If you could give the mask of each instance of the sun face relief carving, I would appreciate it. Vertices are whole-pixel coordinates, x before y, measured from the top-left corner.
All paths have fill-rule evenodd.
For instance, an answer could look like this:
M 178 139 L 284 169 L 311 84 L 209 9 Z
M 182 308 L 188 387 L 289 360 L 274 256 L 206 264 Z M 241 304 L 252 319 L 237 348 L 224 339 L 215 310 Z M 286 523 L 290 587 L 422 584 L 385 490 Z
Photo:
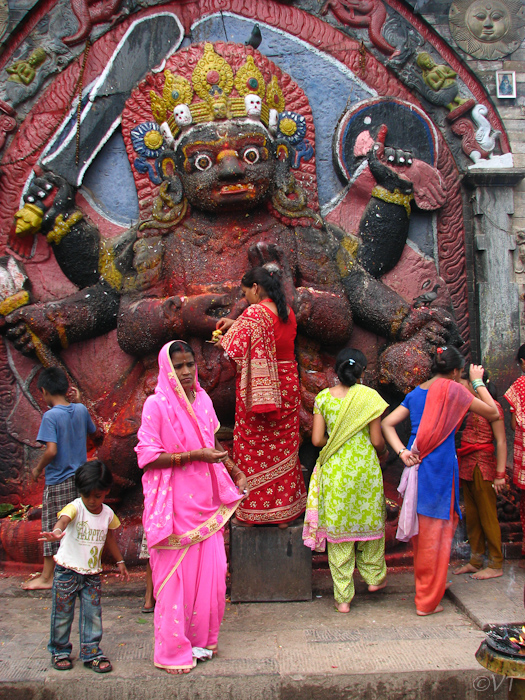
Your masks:
M 459 46 L 468 54 L 479 59 L 493 60 L 509 54 L 518 49 L 525 34 L 525 8 L 520 0 L 454 0 L 450 8 L 449 17 L 449 23 L 452 35 Z
M 512 24 L 508 9 L 503 3 L 496 0 L 476 0 L 468 9 L 466 15 L 466 24 L 469 29 L 476 38 L 485 43 L 492 43 L 503 39 L 510 29 Z

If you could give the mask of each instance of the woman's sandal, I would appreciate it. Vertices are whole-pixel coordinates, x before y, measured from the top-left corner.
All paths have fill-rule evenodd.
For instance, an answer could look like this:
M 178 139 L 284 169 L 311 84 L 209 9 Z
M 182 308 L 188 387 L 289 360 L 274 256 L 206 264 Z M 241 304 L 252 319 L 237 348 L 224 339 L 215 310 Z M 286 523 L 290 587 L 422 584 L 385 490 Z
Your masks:
M 71 670 L 73 668 L 73 664 L 72 660 L 68 655 L 67 657 L 54 655 L 52 658 L 52 667 L 59 671 Z
M 85 667 L 90 668 L 97 673 L 107 673 L 113 671 L 111 663 L 107 657 L 103 656 L 100 656 L 96 658 L 89 661 L 85 661 L 84 664 Z M 101 664 L 106 664 L 103 668 Z

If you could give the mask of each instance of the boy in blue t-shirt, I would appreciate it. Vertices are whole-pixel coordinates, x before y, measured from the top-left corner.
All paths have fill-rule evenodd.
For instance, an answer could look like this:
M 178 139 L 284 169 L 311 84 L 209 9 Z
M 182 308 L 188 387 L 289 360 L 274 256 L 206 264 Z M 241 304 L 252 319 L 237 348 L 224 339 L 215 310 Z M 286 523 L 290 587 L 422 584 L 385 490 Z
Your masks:
M 74 478 L 77 468 L 87 461 L 87 450 L 86 441 L 88 433 L 93 434 L 97 429 L 90 417 L 87 409 L 82 403 L 70 403 L 66 397 L 68 390 L 68 380 L 61 368 L 51 367 L 42 371 L 37 383 L 45 401 L 51 409 L 44 413 L 37 437 L 38 442 L 45 443 L 45 449 L 38 463 L 32 471 L 32 477 L 37 480 L 45 468 L 45 486 L 42 504 L 42 531 L 49 531 L 56 521 L 57 513 L 78 496 Z M 50 589 L 53 583 L 54 557 L 58 550 L 59 542 L 45 542 L 43 548 L 44 562 L 42 574 L 22 585 L 25 590 Z

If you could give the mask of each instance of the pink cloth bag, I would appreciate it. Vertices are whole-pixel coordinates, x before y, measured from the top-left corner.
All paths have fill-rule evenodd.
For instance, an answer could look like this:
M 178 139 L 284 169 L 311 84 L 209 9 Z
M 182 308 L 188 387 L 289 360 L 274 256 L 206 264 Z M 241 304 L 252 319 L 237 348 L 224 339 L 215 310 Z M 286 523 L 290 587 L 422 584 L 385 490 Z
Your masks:
M 418 464 L 413 467 L 405 467 L 403 471 L 398 489 L 398 493 L 403 497 L 403 501 L 398 521 L 398 526 L 396 534 L 396 539 L 407 543 L 413 536 L 418 534 L 419 530 L 417 510 L 418 480 Z

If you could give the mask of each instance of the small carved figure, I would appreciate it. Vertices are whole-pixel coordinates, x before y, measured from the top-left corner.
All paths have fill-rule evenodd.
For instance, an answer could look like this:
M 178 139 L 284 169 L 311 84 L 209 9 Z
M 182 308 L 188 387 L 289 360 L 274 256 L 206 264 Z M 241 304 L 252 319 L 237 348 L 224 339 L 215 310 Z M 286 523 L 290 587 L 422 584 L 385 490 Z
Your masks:
M 381 0 L 328 0 L 320 11 L 323 16 L 330 10 L 339 21 L 344 24 L 353 27 L 364 27 L 368 28 L 369 37 L 375 47 L 384 53 L 392 57 L 398 54 L 398 50 L 387 42 L 382 35 L 382 29 L 387 16 L 386 8 Z
M 2 149 L 5 143 L 8 133 L 16 129 L 17 123 L 15 117 L 16 112 L 10 105 L 2 100 L 0 100 L 0 150 Z
M 31 84 L 36 75 L 36 69 L 46 60 L 47 55 L 44 49 L 39 46 L 27 59 L 16 61 L 10 66 L 6 68 L 6 72 L 10 75 L 9 81 L 20 83 L 27 86 Z
M 0 0 L 0 40 L 5 33 L 8 27 L 9 21 L 9 6 L 7 0 Z
M 482 104 L 478 104 L 473 108 L 471 113 L 472 119 L 478 128 L 475 135 L 476 141 L 484 151 L 491 153 L 495 148 L 497 139 L 501 132 L 492 128 L 492 126 L 486 117 L 488 110 L 486 106 Z
M 453 38 L 464 51 L 475 58 L 489 60 L 500 58 L 518 49 L 525 32 L 525 7 L 520 0 L 454 0 L 450 7 L 449 16 L 449 24 Z
M 525 273 L 525 231 L 517 231 L 516 237 L 517 257 L 515 264 L 515 273 L 521 275 Z
M 65 44 L 69 46 L 79 43 L 88 37 L 94 25 L 101 23 L 110 21 L 120 5 L 121 0 L 71 0 L 71 7 L 79 23 L 79 28 L 75 34 L 61 39 Z
M 421 69 L 424 83 L 430 88 L 431 92 L 425 90 L 424 95 L 431 103 L 447 107 L 451 112 L 468 101 L 461 98 L 458 93 L 459 89 L 456 80 L 457 76 L 456 72 L 447 65 L 436 64 L 432 57 L 426 52 L 420 52 L 417 58 L 417 64 Z
M 462 150 L 467 155 L 477 164 L 488 158 L 496 167 L 496 158 L 492 154 L 495 148 L 497 140 L 501 132 L 493 130 L 492 126 L 486 117 L 488 111 L 486 106 L 478 104 L 472 110 L 472 119 L 475 123 L 477 130 L 469 119 L 463 118 L 456 121 L 452 124 L 451 129 L 455 134 L 462 137 Z M 497 166 L 500 167 L 505 167 L 505 161 Z

